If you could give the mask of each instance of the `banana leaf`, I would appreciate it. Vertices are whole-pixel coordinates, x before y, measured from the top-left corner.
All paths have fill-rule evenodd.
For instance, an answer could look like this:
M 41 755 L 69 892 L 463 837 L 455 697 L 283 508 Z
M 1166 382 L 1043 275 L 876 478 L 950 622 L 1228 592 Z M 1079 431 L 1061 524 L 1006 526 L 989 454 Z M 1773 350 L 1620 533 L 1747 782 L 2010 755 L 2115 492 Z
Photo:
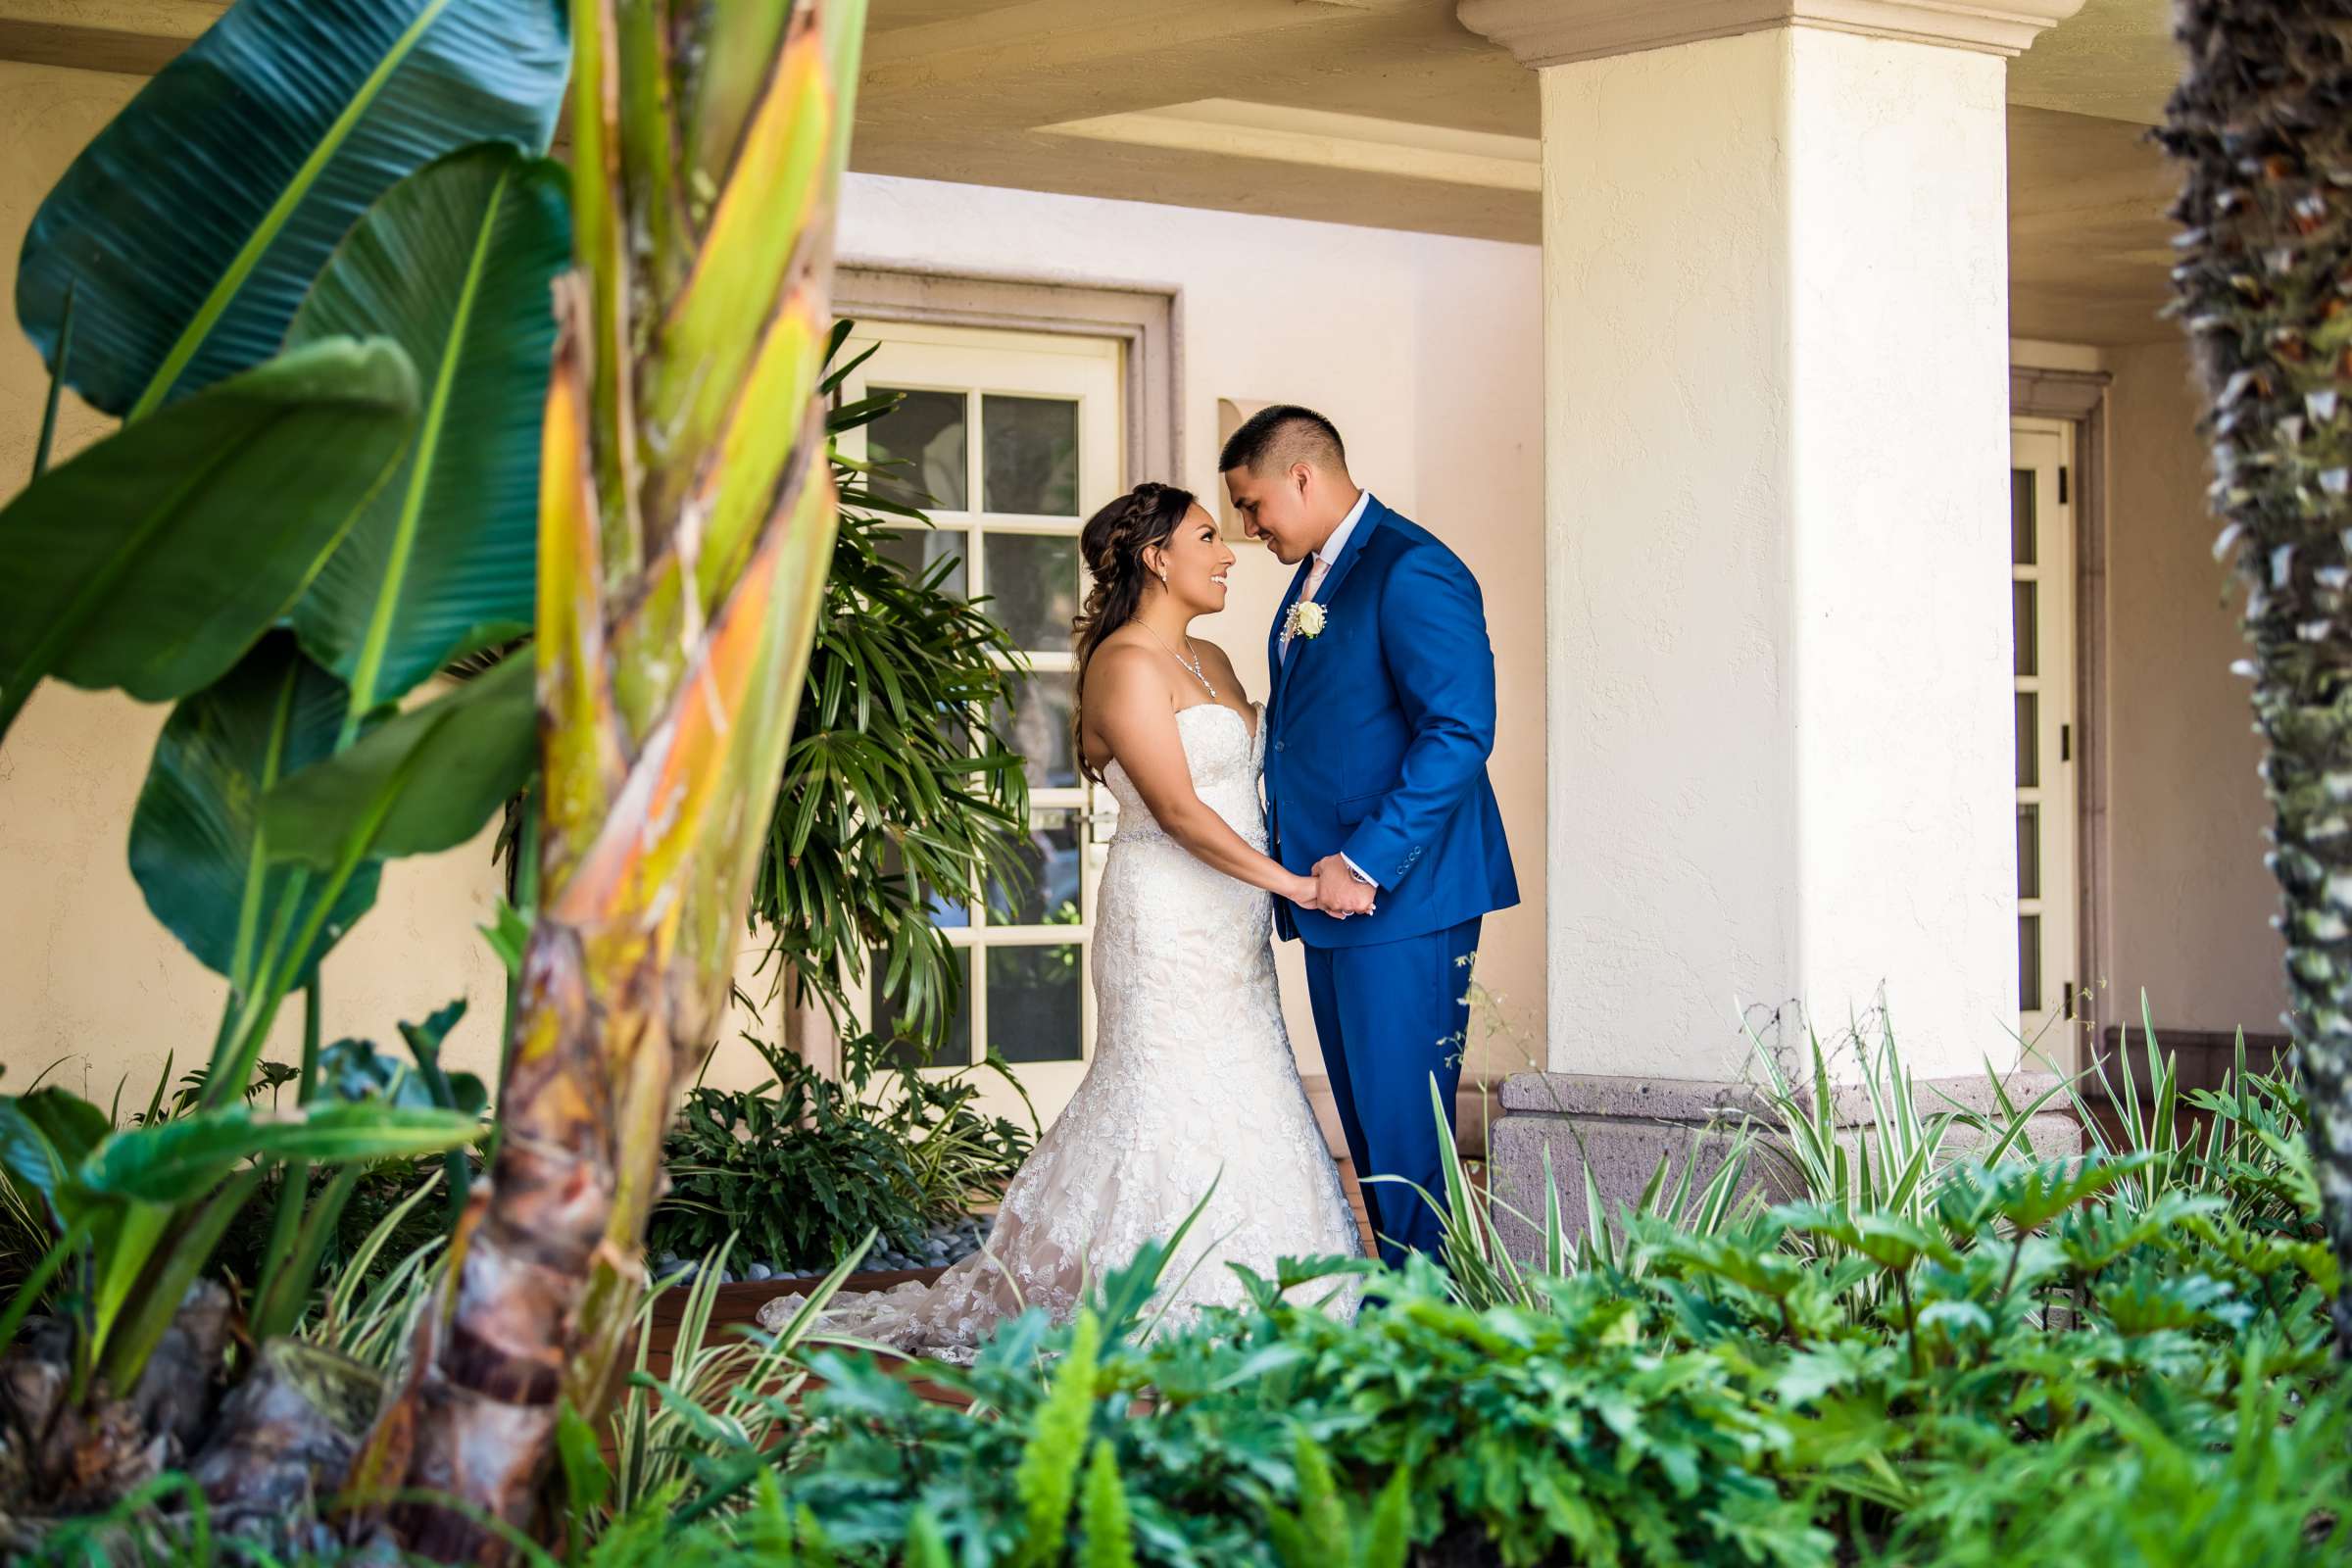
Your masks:
M 71 288 L 74 347 L 63 379 L 101 411 L 134 417 L 270 358 L 318 270 L 358 218 L 402 177 L 461 146 L 501 139 L 534 154 L 547 146 L 568 72 L 567 23 L 558 0 L 241 0 L 145 87 L 72 165 L 31 220 L 19 265 L 16 300 L 21 324 L 53 368 Z
M 295 609 L 291 622 L 310 655 L 351 684 L 362 712 L 397 699 L 454 659 L 522 635 L 533 620 L 539 450 L 544 395 L 555 331 L 550 285 L 570 261 L 566 175 L 559 166 L 491 144 L 457 153 L 401 181 L 370 209 L 329 262 L 294 318 L 287 341 L 380 334 L 399 342 L 416 368 L 423 402 L 409 451 Z
M 328 870 L 366 858 L 385 858 L 443 851 L 469 840 L 529 778 L 536 760 L 533 660 L 521 653 L 425 705 L 398 715 L 340 755 L 290 776 L 271 791 L 261 808 L 270 855 Z
M 179 703 L 163 730 L 131 821 L 129 866 L 153 914 L 206 966 L 243 986 L 251 979 L 263 921 L 292 892 L 293 869 L 267 866 L 258 823 L 262 800 L 278 780 L 333 754 L 350 699 L 345 685 L 303 656 L 289 635 L 270 634 L 223 679 Z M 293 982 L 308 985 L 324 954 L 374 902 L 381 868 L 368 862 L 346 882 Z M 314 880 L 293 917 L 301 930 L 321 890 Z
M 290 608 L 396 461 L 414 414 L 416 384 L 406 355 L 390 341 L 331 340 L 294 351 L 103 440 L 28 485 L 0 516 L 0 737 L 41 677 L 52 675 L 87 689 L 120 688 L 142 701 L 174 701 L 225 675 L 268 626 Z
M 121 1199 L 136 1203 L 179 1204 L 210 1188 L 246 1159 L 299 1159 L 318 1165 L 439 1153 L 462 1146 L 477 1135 L 482 1125 L 471 1115 L 438 1108 L 405 1107 L 371 1102 L 326 1103 L 283 1111 L 258 1110 L 241 1103 L 113 1134 L 87 1154 L 74 1174 L 74 1183 L 84 1199 Z

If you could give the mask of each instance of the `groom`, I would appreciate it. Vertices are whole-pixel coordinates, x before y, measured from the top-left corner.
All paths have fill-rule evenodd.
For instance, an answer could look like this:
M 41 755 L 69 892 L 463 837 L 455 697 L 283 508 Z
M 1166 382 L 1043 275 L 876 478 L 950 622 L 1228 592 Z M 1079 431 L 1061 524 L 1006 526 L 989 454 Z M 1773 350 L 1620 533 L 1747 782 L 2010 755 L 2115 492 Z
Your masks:
M 1330 1082 L 1358 1178 L 1396 1176 L 1443 1200 L 1441 1142 L 1429 1092 L 1434 1073 L 1450 1137 L 1467 1029 L 1469 966 L 1483 916 L 1519 901 L 1499 811 L 1485 769 L 1496 726 L 1494 665 L 1477 582 L 1445 543 L 1355 486 L 1333 423 L 1305 408 L 1278 405 L 1255 414 L 1228 440 L 1219 462 L 1231 501 L 1250 534 L 1298 570 L 1270 637 L 1265 793 L 1278 859 L 1320 884 L 1320 911 L 1275 904 L 1278 934 L 1304 942 L 1311 1005 Z M 1442 1221 L 1408 1187 L 1366 1181 L 1362 1191 L 1385 1260 L 1396 1264 L 1408 1250 L 1441 1255 Z

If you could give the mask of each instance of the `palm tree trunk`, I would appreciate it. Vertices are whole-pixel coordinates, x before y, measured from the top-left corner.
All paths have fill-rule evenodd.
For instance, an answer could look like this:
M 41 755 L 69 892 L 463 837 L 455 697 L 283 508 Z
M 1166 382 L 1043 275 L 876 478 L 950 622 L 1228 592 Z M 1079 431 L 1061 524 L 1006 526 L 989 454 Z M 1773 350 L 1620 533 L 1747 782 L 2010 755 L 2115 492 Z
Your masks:
M 2352 0 L 2180 0 L 2176 30 L 2189 63 L 2161 138 L 2186 174 L 2175 215 L 2187 227 L 2175 284 L 2209 400 L 2216 508 L 2227 524 L 2217 552 L 2232 555 L 2249 591 L 2245 613 L 2257 722 L 2269 745 L 2263 773 L 2276 819 L 2271 864 L 2281 886 L 2290 1011 L 2286 1018 L 2309 1098 L 2308 1123 L 2328 1236 L 2352 1288 Z M 2339 1352 L 2352 1357 L 2352 1293 L 2333 1307 Z
M 542 740 L 541 905 L 521 974 L 496 1161 L 458 1225 L 447 1293 L 420 1327 L 412 1373 L 382 1414 L 352 1479 L 360 1494 L 445 1493 L 465 1507 L 400 1499 L 387 1518 L 410 1548 L 442 1560 L 496 1561 L 505 1547 L 466 1508 L 527 1529 L 563 1404 L 598 1409 L 644 1281 L 642 1228 L 661 1188 L 662 1136 L 724 1004 L 832 547 L 836 511 L 816 392 L 827 336 L 833 199 L 846 150 L 862 26 L 863 0 L 573 0 L 575 54 L 571 109 L 576 271 L 558 287 L 561 332 L 548 395 L 541 494 L 537 679 Z

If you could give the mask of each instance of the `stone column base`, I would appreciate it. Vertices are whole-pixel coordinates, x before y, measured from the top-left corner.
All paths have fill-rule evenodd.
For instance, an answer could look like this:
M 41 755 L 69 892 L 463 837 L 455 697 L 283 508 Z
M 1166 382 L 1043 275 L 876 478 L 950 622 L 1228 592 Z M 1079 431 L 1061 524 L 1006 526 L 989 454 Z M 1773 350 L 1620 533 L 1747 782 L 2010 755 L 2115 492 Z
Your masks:
M 1501 1113 L 1490 1132 L 1488 1180 L 1506 1249 L 1523 1263 L 1541 1261 L 1545 1153 L 1559 1191 L 1564 1224 L 1572 1240 L 1590 1228 L 1584 1174 L 1589 1164 L 1605 1212 L 1636 1200 L 1663 1158 L 1672 1184 L 1691 1165 L 1694 1192 L 1721 1170 L 1727 1149 L 1743 1127 L 1757 1140 L 1740 1188 L 1778 1202 L 1797 1196 L 1784 1160 L 1776 1154 L 1781 1122 L 1764 1096 L 1752 1084 L 1531 1072 L 1511 1076 L 1501 1087 Z M 1977 1076 L 1914 1080 L 1914 1103 L 1923 1118 L 1944 1109 L 1996 1114 L 1998 1105 L 1987 1078 Z M 2062 1095 L 2029 1121 L 2028 1139 L 2040 1158 L 2079 1154 L 2084 1146 L 2071 1103 Z M 1851 1152 L 1874 1134 L 1877 1113 L 1860 1088 L 1839 1088 L 1832 1096 L 1841 1143 Z M 2030 1104 L 2058 1082 L 2050 1074 L 2018 1072 L 2003 1083 L 2012 1104 Z M 1958 1128 L 1945 1141 L 1946 1152 L 1960 1155 L 1984 1141 L 1974 1129 Z

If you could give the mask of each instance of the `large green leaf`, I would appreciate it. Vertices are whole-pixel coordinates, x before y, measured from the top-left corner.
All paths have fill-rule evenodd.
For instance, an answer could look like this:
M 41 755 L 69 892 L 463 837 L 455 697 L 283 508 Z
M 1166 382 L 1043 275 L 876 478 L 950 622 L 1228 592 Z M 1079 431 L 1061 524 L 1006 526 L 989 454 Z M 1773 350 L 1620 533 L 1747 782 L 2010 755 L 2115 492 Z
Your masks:
M 102 411 L 136 415 L 269 359 L 319 269 L 356 220 L 402 176 L 475 141 L 506 140 L 534 153 L 546 148 L 569 68 L 564 9 L 560 0 L 240 0 L 191 47 L 162 71 L 77 158 L 32 218 L 17 274 L 18 318 L 45 358 L 53 360 L 69 288 L 74 292 L 74 345 L 64 379 Z
M 527 651 L 502 661 L 487 673 L 391 720 L 342 754 L 292 775 L 270 792 L 262 811 L 270 855 L 328 869 L 362 858 L 385 858 L 443 851 L 469 840 L 528 779 L 537 758 L 533 660 Z
M 0 1097 L 0 1166 L 22 1191 L 36 1195 L 53 1213 L 57 1190 L 86 1153 L 112 1131 L 105 1111 L 64 1090 L 54 1087 L 35 1090 L 22 1097 Z
M 478 1119 L 453 1110 L 398 1106 L 372 1102 L 323 1104 L 287 1111 L 258 1111 L 242 1103 L 113 1134 L 86 1156 L 76 1174 L 78 1187 L 96 1197 L 161 1204 L 186 1204 L 248 1157 L 328 1164 L 437 1153 L 461 1147 L 480 1133 Z
M 292 603 L 341 539 L 361 507 L 398 457 L 415 409 L 416 380 L 404 352 L 387 341 L 311 344 L 110 436 L 29 485 L 0 516 L 0 736 L 38 680 L 50 674 L 86 688 L 120 687 L 144 701 L 174 701 L 219 679 Z
M 260 923 L 280 907 L 297 873 L 287 866 L 266 867 L 258 841 L 260 804 L 276 781 L 333 754 L 350 699 L 344 684 L 303 656 L 291 636 L 279 631 L 264 638 L 228 675 L 179 704 L 162 731 L 131 823 L 129 865 L 151 910 L 200 961 L 220 974 L 247 982 L 261 938 Z M 306 984 L 318 960 L 373 903 L 381 868 L 371 862 L 360 867 L 346 883 L 295 981 Z M 290 930 L 304 929 L 320 890 L 316 879 L 306 879 L 308 890 Z
M 527 159 L 506 146 L 483 146 L 454 155 L 404 180 L 375 204 L 337 251 L 294 318 L 287 341 L 381 334 L 400 342 L 416 368 L 424 401 L 408 455 L 296 607 L 292 619 L 307 651 L 355 687 L 363 710 L 396 699 L 453 659 L 524 633 L 533 619 L 540 430 L 555 329 L 550 284 L 570 260 L 565 172 L 554 163 Z

